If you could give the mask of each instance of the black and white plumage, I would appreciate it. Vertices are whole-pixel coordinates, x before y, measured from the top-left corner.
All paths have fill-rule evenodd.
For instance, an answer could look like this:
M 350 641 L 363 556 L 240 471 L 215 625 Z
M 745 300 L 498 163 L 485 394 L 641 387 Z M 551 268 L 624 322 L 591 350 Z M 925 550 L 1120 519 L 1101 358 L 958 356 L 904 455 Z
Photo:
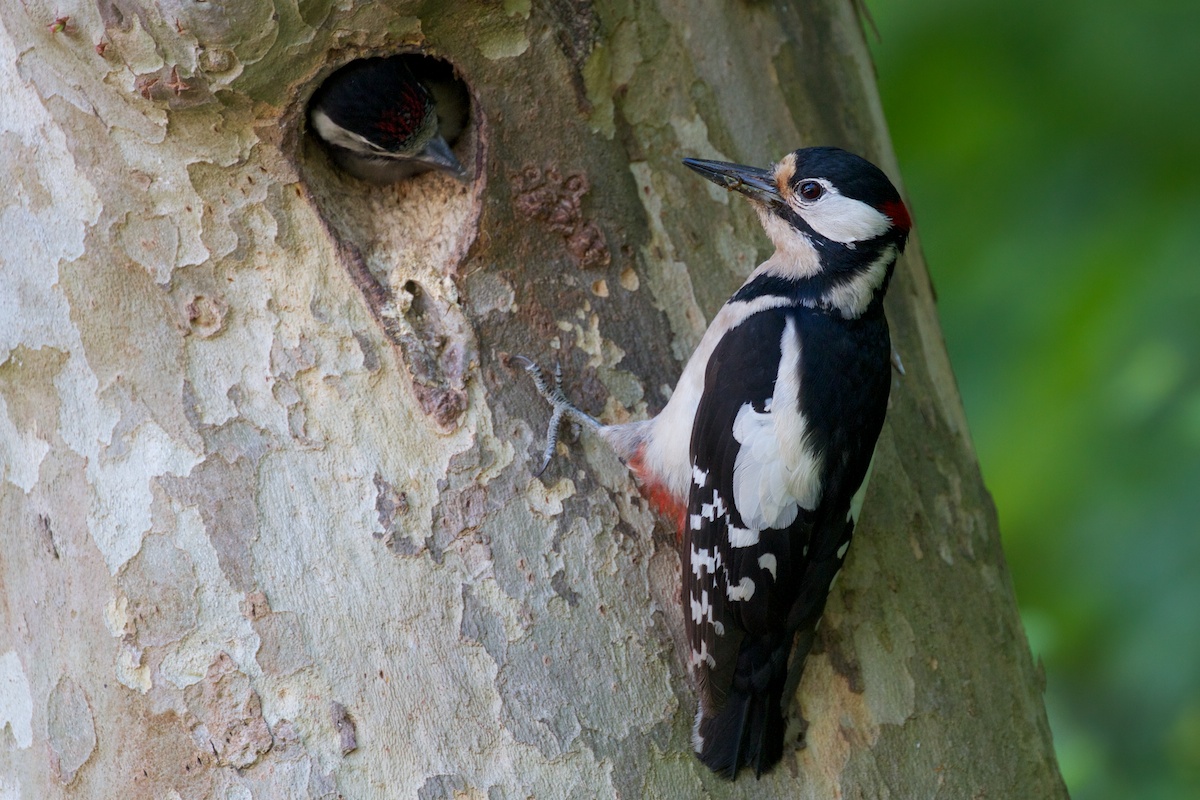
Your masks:
M 454 78 L 450 66 L 416 54 L 353 61 L 326 79 L 314 97 L 309 108 L 310 127 L 342 169 L 361 179 L 378 184 L 390 183 L 431 170 L 439 170 L 465 181 L 467 173 L 450 148 L 464 128 L 470 107 L 465 87 Z
M 748 196 L 776 250 L 718 312 L 688 362 L 669 402 L 654 419 L 605 427 L 569 406 L 558 390 L 542 392 L 556 405 L 556 420 L 566 414 L 593 424 L 638 476 L 646 494 L 681 524 L 682 603 L 690 652 L 686 659 L 700 699 L 692 740 L 701 761 L 731 779 L 746 765 L 760 774 L 782 758 L 786 686 L 794 690 L 833 580 L 845 559 L 875 443 L 884 421 L 891 379 L 891 344 L 882 300 L 912 223 L 898 193 L 883 172 L 866 160 L 834 147 L 795 150 L 770 169 L 688 159 L 683 163 L 710 180 Z

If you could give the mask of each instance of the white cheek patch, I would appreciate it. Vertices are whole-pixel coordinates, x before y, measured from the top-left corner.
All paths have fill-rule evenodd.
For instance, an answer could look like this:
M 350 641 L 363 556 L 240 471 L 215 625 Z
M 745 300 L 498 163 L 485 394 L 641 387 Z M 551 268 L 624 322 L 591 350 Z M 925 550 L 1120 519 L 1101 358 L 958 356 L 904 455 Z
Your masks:
M 819 234 L 833 241 L 845 244 L 873 239 L 885 233 L 891 226 L 891 220 L 884 214 L 866 203 L 843 196 L 825 182 L 821 182 L 827 192 L 815 203 L 803 204 L 794 196 L 791 202 L 793 209 Z
M 359 152 L 372 152 L 382 154 L 387 154 L 385 150 L 362 136 L 337 125 L 329 116 L 322 111 L 318 110 L 313 113 L 312 118 L 313 126 L 322 138 L 331 144 Z

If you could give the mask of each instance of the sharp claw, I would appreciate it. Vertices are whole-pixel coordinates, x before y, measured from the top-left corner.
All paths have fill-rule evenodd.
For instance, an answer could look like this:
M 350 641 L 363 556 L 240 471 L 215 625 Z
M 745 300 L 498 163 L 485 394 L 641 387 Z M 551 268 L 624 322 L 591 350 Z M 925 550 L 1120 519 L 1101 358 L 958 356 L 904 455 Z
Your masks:
M 512 360 L 521 366 L 531 376 L 540 395 L 551 405 L 553 410 L 548 426 L 546 447 L 543 452 L 542 467 L 535 473 L 535 477 L 540 477 L 548 467 L 554 455 L 558 439 L 558 434 L 563 418 L 567 416 L 574 420 L 598 429 L 600 423 L 571 404 L 562 390 L 562 370 L 560 361 L 555 363 L 553 387 L 548 384 L 539 365 L 525 356 L 513 355 Z
M 895 369 L 901 376 L 905 376 L 906 372 L 899 353 L 893 347 L 891 355 L 892 364 Z

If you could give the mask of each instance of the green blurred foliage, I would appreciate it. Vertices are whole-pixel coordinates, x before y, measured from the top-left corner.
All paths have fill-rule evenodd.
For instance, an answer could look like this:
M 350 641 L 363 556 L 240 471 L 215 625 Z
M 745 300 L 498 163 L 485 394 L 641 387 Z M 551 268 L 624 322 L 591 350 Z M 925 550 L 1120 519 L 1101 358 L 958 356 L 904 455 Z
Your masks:
M 998 505 L 1006 550 L 1034 655 L 1043 659 L 1048 677 L 1047 702 L 1062 770 L 1075 800 L 1200 798 L 1200 45 L 1200 1 L 1130 3 L 1113 0 L 990 3 L 979 0 L 873 0 L 869 5 L 882 39 L 872 41 L 885 109 L 935 286 L 946 336 L 986 479 Z

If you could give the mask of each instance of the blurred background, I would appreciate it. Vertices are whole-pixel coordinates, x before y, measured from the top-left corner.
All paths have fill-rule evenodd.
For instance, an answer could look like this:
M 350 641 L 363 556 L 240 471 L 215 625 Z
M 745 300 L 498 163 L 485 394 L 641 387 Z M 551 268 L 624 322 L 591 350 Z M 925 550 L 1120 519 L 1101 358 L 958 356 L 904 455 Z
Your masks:
M 1005 547 L 1034 656 L 1043 660 L 1048 680 L 1046 698 L 1062 772 L 1075 800 L 1200 798 L 1200 44 L 1200 1 L 1158 0 L 1134 5 L 1120 0 L 869 0 L 880 39 L 870 33 L 885 110 L 938 296 L 941 318 L 985 476 L 998 506 Z

